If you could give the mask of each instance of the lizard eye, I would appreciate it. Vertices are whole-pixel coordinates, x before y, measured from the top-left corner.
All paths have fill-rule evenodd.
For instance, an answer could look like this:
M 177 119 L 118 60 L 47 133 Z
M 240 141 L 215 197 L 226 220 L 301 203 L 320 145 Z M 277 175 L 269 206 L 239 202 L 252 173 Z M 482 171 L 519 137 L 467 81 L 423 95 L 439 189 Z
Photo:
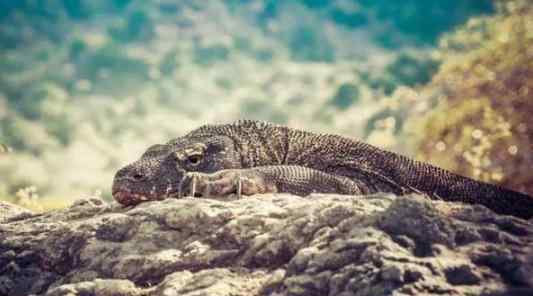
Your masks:
M 200 154 L 193 154 L 189 156 L 188 157 L 188 162 L 193 165 L 198 165 L 200 163 L 202 159 L 202 155 Z

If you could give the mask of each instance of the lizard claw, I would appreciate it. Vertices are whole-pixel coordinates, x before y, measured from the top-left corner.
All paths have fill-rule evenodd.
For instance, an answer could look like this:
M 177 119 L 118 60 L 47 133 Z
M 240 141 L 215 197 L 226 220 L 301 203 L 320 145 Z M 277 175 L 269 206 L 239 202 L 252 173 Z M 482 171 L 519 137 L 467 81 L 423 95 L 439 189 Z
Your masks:
M 223 198 L 232 196 L 240 200 L 244 196 L 260 193 L 277 192 L 274 186 L 268 186 L 261 176 L 252 171 L 250 172 L 241 172 L 241 170 L 224 170 L 209 174 L 194 172 L 186 173 L 179 186 L 179 197 L 189 196 L 194 197 L 213 198 Z
M 178 192 L 178 198 L 182 198 L 186 196 L 188 196 L 195 197 L 197 189 L 197 185 L 198 175 L 196 172 L 190 172 L 185 174 L 185 175 L 182 179 L 179 185 Z M 184 191 L 184 189 L 189 184 L 185 184 L 189 182 L 190 182 L 190 192 Z M 191 194 L 189 195 L 186 194 Z
M 191 192 L 191 197 L 195 197 L 196 195 L 196 188 L 198 176 L 196 173 L 192 173 L 191 175 L 192 179 Z
M 237 194 L 237 198 L 240 199 L 242 198 L 242 176 L 239 171 L 237 177 L 237 191 L 236 189 Z

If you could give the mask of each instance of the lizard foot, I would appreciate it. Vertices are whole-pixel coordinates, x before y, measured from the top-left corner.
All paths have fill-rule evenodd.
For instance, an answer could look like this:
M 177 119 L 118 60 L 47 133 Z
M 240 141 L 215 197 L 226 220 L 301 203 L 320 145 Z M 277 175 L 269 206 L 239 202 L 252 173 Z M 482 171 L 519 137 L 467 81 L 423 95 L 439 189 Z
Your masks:
M 274 193 L 278 191 L 276 187 L 273 183 L 269 182 L 259 173 L 255 171 L 250 170 L 228 169 L 209 174 L 194 172 L 190 172 L 185 175 L 180 185 L 179 197 L 187 196 L 207 198 L 223 198 L 233 196 L 240 198 L 244 195 L 246 196 L 255 194 L 266 193 Z

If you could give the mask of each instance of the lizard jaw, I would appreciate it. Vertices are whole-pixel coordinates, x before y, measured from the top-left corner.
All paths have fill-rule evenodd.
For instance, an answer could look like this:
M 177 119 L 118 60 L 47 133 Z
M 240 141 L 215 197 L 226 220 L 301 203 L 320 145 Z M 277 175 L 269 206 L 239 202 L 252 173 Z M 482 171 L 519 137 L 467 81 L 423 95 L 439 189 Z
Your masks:
M 178 196 L 178 191 L 169 191 L 163 194 L 158 195 L 156 194 L 147 194 L 137 193 L 127 190 L 122 189 L 118 189 L 113 191 L 112 195 L 115 200 L 121 204 L 127 206 L 136 205 L 142 202 L 153 200 L 162 200 L 168 198 L 174 198 Z
M 130 191 L 124 190 L 117 190 L 119 191 L 114 191 L 112 194 L 114 199 L 121 204 L 128 206 L 131 205 L 135 205 L 141 202 L 151 200 L 155 200 L 160 198 L 156 198 L 143 194 L 135 193 Z
M 112 193 L 114 199 L 121 204 L 127 206 L 131 205 L 135 205 L 142 201 L 142 200 L 146 200 L 148 199 L 144 196 L 127 191 L 123 190 L 117 190 Z

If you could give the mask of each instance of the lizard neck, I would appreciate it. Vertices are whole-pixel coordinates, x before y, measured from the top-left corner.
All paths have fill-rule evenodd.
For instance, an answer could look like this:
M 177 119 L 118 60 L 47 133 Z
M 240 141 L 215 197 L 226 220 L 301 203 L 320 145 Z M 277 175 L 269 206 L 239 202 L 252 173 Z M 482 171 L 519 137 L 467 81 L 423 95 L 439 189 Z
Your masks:
M 235 142 L 235 146 L 241 156 L 241 163 L 244 168 L 273 165 L 279 165 L 284 164 L 288 151 L 288 128 L 259 122 L 243 122 L 235 126 L 235 133 L 233 137 Z
M 301 165 L 328 172 L 330 169 L 344 166 L 350 163 L 357 163 L 357 167 L 374 169 L 375 163 L 372 162 L 373 155 L 379 154 L 380 149 L 356 140 L 339 136 L 326 134 L 316 134 L 304 131 L 290 129 L 288 135 L 288 144 L 287 155 L 285 159 L 285 164 L 296 165 Z
M 194 133 L 225 135 L 233 140 L 235 150 L 240 156 L 242 168 L 248 168 L 260 166 L 275 165 L 284 165 L 288 150 L 288 128 L 272 124 L 266 122 L 247 120 L 241 120 L 231 124 L 217 125 L 208 125 L 200 128 Z

